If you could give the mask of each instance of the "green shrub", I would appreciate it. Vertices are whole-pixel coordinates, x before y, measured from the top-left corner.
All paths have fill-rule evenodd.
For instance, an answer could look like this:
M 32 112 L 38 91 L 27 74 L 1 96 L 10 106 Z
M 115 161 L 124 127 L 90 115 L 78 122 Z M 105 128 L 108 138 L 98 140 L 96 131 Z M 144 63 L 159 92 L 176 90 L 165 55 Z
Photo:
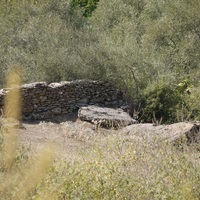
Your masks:
M 194 88 L 191 88 L 191 92 L 190 95 L 186 95 L 185 97 L 185 101 L 186 101 L 189 107 L 190 113 L 190 117 L 192 120 L 199 121 L 200 119 L 200 106 L 199 102 L 200 96 L 200 88 L 198 87 Z
M 143 97 L 143 115 L 142 119 L 146 122 L 152 122 L 152 120 L 156 120 L 154 119 L 161 120 L 162 118 L 162 122 L 167 123 L 171 123 L 177 121 L 177 112 L 180 108 L 185 107 L 186 107 L 183 96 L 182 94 L 178 92 L 175 86 L 171 86 L 166 84 L 156 84 L 156 85 L 151 88 L 151 89 L 146 91 L 145 95 Z
M 74 9 L 78 7 L 83 8 L 83 16 L 88 17 L 92 16 L 92 12 L 97 8 L 97 2 L 98 4 L 99 0 L 71 0 L 70 3 L 71 7 Z

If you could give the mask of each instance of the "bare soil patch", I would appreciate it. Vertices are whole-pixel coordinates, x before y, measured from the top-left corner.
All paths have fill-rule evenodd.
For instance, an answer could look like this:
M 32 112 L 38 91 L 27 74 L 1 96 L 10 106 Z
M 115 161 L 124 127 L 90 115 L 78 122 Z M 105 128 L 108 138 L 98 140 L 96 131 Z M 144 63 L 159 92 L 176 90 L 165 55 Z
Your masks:
M 25 122 L 22 123 L 24 128 L 20 129 L 20 133 L 19 142 L 25 147 L 30 149 L 30 152 L 34 153 L 36 152 L 49 143 L 54 143 L 58 151 L 64 156 L 68 158 L 72 158 L 77 155 L 79 151 L 85 150 L 90 147 L 94 140 L 96 140 L 99 135 L 104 136 L 111 132 L 111 130 L 100 128 L 96 129 L 96 125 L 86 122 L 82 121 L 77 118 L 77 113 L 73 113 L 68 115 L 60 116 L 56 117 L 50 120 L 43 121 Z

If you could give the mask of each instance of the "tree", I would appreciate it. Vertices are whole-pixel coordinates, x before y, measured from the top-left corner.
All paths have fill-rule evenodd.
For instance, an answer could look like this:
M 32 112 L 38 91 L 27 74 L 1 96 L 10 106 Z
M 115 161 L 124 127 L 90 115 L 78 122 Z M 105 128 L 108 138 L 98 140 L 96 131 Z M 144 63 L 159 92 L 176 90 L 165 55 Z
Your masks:
M 194 71 L 198 72 L 199 70 L 197 70 L 200 66 L 200 44 L 199 40 L 200 32 L 200 15 L 198 11 L 200 8 L 200 2 L 195 0 L 196 1 L 179 0 L 175 2 L 171 0 L 172 1 L 159 1 L 153 0 L 149 3 L 156 6 L 150 8 L 146 10 L 146 18 L 150 18 L 146 26 L 147 31 L 145 33 L 143 37 L 144 44 L 146 48 L 146 56 L 150 57 L 152 64 L 160 69 L 164 69 L 163 73 L 170 71 L 176 73 L 176 76 L 183 80 L 186 76 L 190 77 L 191 75 L 194 76 Z M 196 81 L 199 76 L 199 72 L 192 79 Z

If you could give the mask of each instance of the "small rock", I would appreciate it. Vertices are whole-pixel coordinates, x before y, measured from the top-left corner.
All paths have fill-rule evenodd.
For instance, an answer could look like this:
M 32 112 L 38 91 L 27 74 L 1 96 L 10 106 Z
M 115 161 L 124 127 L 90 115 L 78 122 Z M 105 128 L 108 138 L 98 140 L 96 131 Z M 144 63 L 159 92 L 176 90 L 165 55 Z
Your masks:
M 45 102 L 47 99 L 47 97 L 45 96 L 42 97 L 41 95 L 40 100 L 41 102 Z
M 58 115 L 60 115 L 62 113 L 62 109 L 58 107 L 57 107 L 53 109 L 52 110 L 53 114 Z

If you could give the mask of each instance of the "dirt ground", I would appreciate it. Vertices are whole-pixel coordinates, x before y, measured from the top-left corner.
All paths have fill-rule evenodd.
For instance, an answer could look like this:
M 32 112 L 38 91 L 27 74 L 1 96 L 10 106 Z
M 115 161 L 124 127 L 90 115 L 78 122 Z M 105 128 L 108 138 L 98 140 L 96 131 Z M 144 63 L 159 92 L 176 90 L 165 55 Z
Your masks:
M 54 143 L 59 153 L 68 158 L 72 158 L 81 150 L 85 150 L 90 147 L 94 140 L 99 137 L 103 137 L 108 134 L 115 130 L 111 130 L 100 128 L 97 129 L 96 126 L 90 123 L 79 120 L 76 113 L 72 113 L 64 116 L 59 116 L 54 118 L 50 120 L 42 121 L 27 122 L 23 122 L 23 128 L 19 132 L 20 134 L 19 141 L 22 145 L 30 150 L 30 152 L 34 153 L 40 150 L 41 148 L 50 143 Z
M 70 114 L 56 117 L 50 120 L 42 121 L 23 122 L 23 128 L 20 129 L 19 134 L 19 141 L 22 145 L 30 150 L 30 152 L 35 153 L 47 144 L 51 143 L 55 144 L 56 152 L 60 154 L 68 159 L 72 158 L 77 155 L 78 151 L 87 151 L 94 143 L 94 141 L 106 140 L 107 136 L 113 134 L 117 140 L 120 134 L 124 137 L 135 141 L 142 142 L 146 138 L 152 138 L 152 135 L 156 133 L 156 135 L 167 135 L 163 138 L 173 138 L 190 129 L 194 125 L 190 123 L 180 123 L 169 125 L 154 126 L 151 124 L 134 124 L 120 130 L 111 130 L 99 127 L 95 125 L 88 122 L 82 121 L 78 118 L 78 113 L 72 113 Z M 139 135 L 139 141 L 137 138 Z

